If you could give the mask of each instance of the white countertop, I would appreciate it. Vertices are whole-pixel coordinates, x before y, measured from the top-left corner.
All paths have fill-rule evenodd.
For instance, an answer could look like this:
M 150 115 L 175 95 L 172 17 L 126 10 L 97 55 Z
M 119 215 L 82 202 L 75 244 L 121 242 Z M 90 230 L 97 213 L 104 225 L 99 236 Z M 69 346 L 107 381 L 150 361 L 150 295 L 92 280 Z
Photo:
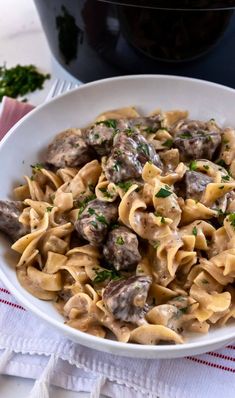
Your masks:
M 8 67 L 18 64 L 34 64 L 44 73 L 51 73 L 52 77 L 51 80 L 46 82 L 44 89 L 27 96 L 30 102 L 36 105 L 42 103 L 45 99 L 54 79 L 59 78 L 63 80 L 76 81 L 72 76 L 62 69 L 58 63 L 52 58 L 44 35 L 41 26 L 34 4 L 32 0 L 0 0 L 0 65 L 6 62 Z M 26 398 L 32 388 L 34 381 L 32 380 L 8 376 L 0 376 L 0 398 Z M 84 398 L 89 396 L 89 394 L 81 393 L 68 392 L 59 388 L 52 387 L 50 393 L 50 398 Z

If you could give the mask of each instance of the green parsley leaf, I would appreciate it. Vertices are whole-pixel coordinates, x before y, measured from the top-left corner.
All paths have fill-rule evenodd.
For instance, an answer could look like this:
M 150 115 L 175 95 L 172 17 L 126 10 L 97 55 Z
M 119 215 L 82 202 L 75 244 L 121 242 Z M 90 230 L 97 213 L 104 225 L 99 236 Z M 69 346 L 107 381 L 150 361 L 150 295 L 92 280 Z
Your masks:
M 107 225 L 109 225 L 106 219 L 103 215 L 100 215 L 96 214 L 96 220 L 101 223 Z
M 150 127 L 146 127 L 143 131 L 147 133 L 148 134 L 152 134 L 156 132 L 158 130 L 156 128 Z
M 116 240 L 116 244 L 121 245 L 123 245 L 125 243 L 123 238 L 120 236 L 118 236 Z
M 225 168 L 227 167 L 227 165 L 223 159 L 221 159 L 217 161 L 216 164 L 217 164 Z
M 53 208 L 53 206 L 49 206 L 51 207 L 47 207 L 46 210 L 47 212 L 51 212 Z
M 118 186 L 126 192 L 130 189 L 129 188 L 134 184 L 132 182 L 128 181 L 124 182 L 121 182 L 117 183 Z
M 88 210 L 87 210 L 90 215 L 91 215 L 95 214 L 95 210 L 92 208 L 88 208 Z
M 192 134 L 189 132 L 185 132 L 181 134 L 180 133 L 179 137 L 184 139 L 191 138 L 192 138 Z
M 139 151 L 143 153 L 147 156 L 150 156 L 149 152 L 149 148 L 148 144 L 142 143 L 137 146 L 137 151 Z
M 155 197 L 164 198 L 165 198 L 171 195 L 173 193 L 167 189 L 161 188 L 160 189 L 155 195 Z
M 121 279 L 122 278 L 120 274 L 115 270 L 107 270 L 109 269 L 97 272 L 96 271 L 96 276 L 93 281 L 95 283 L 99 283 L 103 282 L 108 279 L 115 280 Z
M 116 129 L 117 127 L 117 120 L 113 119 L 109 119 L 107 120 L 96 122 L 97 125 L 102 124 L 103 124 L 108 127 L 111 128 Z
M 44 168 L 44 165 L 40 163 L 37 163 L 34 165 L 29 166 L 34 170 L 37 170 L 38 171 Z
M 124 132 L 128 135 L 126 136 L 130 136 L 129 137 L 133 135 L 134 131 L 133 129 L 129 128 L 125 129 Z
M 82 202 L 78 203 L 79 210 L 78 217 L 78 219 L 86 207 L 88 203 L 96 198 L 96 195 L 94 194 L 87 196 Z
M 209 170 L 209 166 L 207 165 L 203 165 L 203 167 L 205 170 Z
M 100 191 L 103 193 L 104 197 L 108 198 L 112 198 L 114 196 L 109 192 L 108 191 L 106 188 L 99 188 L 99 192 Z
M 234 228 L 235 230 L 235 213 L 230 213 L 229 217 L 228 218 L 230 222 L 230 223 Z
M 195 236 L 197 236 L 197 228 L 194 226 L 192 230 L 192 234 Z
M 173 140 L 171 139 L 167 139 L 162 145 L 170 149 L 173 145 Z
M 34 65 L 26 65 L 22 66 L 18 64 L 14 67 L 7 69 L 5 65 L 0 68 L 0 103 L 4 95 L 13 98 L 17 98 L 18 96 L 22 96 L 26 94 L 43 88 L 43 84 L 45 80 L 50 78 L 49 74 L 40 74 Z
M 225 175 L 227 176 L 222 176 L 222 180 L 225 181 L 229 181 L 230 179 L 229 175 Z
M 189 169 L 192 171 L 195 171 L 197 168 L 197 163 L 194 159 L 193 161 L 191 161 L 189 165 Z

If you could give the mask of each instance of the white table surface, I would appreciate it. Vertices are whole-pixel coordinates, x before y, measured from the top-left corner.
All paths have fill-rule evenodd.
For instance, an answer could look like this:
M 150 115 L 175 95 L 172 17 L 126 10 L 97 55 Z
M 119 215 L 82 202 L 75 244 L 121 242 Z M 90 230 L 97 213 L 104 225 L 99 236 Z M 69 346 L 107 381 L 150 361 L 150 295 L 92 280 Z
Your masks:
M 22 65 L 33 64 L 37 66 L 42 72 L 51 73 L 51 81 L 46 81 L 44 89 L 27 96 L 30 102 L 36 105 L 42 103 L 45 99 L 54 79 L 59 78 L 63 80 L 76 81 L 70 74 L 65 71 L 52 57 L 49 50 L 34 4 L 32 0 L 0 0 L 0 65 L 6 62 L 7 66 L 13 66 L 18 63 Z M 0 376 L 0 398 L 27 398 L 29 392 L 32 388 L 34 381 L 32 380 L 8 376 Z M 83 398 L 90 396 L 86 393 L 80 393 L 68 392 L 59 388 L 52 387 L 50 393 L 50 398 Z

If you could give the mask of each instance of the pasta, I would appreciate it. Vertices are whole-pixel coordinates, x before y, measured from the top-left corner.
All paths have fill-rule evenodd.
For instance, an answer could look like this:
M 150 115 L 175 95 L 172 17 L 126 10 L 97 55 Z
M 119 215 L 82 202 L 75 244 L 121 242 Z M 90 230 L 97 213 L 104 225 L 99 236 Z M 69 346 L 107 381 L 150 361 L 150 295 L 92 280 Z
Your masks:
M 155 111 L 147 117 L 140 116 L 134 107 L 111 110 L 98 116 L 94 123 L 83 129 L 70 129 L 58 135 L 46 151 L 45 163 L 32 165 L 32 175 L 24 177 L 25 183 L 14 189 L 15 202 L 0 201 L 0 229 L 11 237 L 14 242 L 11 248 L 19 254 L 16 272 L 21 285 L 39 299 L 53 301 L 69 326 L 102 338 L 115 338 L 119 341 L 142 344 L 176 343 L 181 344 L 189 338 L 191 333 L 207 333 L 215 324 L 221 326 L 235 319 L 235 130 L 231 128 L 221 129 L 213 119 L 207 122 L 190 120 L 186 111 Z M 9 228 L 9 214 L 14 232 Z

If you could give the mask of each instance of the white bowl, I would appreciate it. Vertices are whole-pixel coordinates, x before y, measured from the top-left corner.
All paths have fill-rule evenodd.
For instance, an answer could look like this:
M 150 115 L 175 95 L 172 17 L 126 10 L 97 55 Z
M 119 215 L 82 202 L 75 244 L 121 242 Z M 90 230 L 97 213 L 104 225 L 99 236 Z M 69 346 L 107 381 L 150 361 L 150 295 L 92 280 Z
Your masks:
M 75 126 L 81 127 L 87 125 L 100 113 L 107 110 L 131 105 L 135 105 L 140 112 L 145 114 L 157 108 L 165 110 L 178 109 L 189 109 L 191 118 L 206 119 L 214 118 L 221 124 L 235 126 L 235 114 L 234 110 L 235 96 L 235 90 L 220 85 L 198 80 L 173 76 L 141 75 L 112 78 L 87 84 L 61 96 L 37 108 L 15 125 L 0 144 L 0 199 L 11 197 L 12 187 L 22 180 L 22 176 L 31 172 L 30 165 L 40 161 L 40 154 L 57 132 Z M 124 356 L 150 358 L 172 358 L 202 353 L 222 346 L 229 343 L 235 339 L 235 323 L 222 328 L 214 329 L 205 335 L 196 335 L 183 345 L 171 345 L 149 346 L 122 343 L 95 337 L 84 333 L 64 325 L 62 318 L 51 303 L 42 301 L 34 297 L 22 288 L 17 280 L 14 269 L 15 258 L 9 247 L 9 242 L 1 235 L 0 240 L 0 277 L 3 282 L 20 302 L 32 312 L 55 327 L 70 339 L 92 348 Z

